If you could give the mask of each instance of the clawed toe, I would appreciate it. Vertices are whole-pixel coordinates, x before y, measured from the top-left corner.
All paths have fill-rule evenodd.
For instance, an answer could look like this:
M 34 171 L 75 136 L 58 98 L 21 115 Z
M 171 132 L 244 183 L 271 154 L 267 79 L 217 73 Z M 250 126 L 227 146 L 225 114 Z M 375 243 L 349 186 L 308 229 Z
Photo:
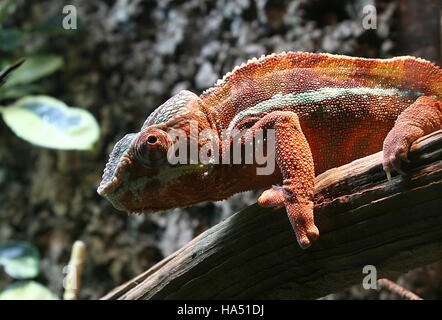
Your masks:
M 313 204 L 310 200 L 306 202 L 288 203 L 286 207 L 289 219 L 295 232 L 299 245 L 304 249 L 309 247 L 311 243 L 319 238 L 319 231 L 314 223 L 313 216 Z
M 383 167 L 385 168 L 383 169 L 386 174 L 388 182 L 389 181 L 391 181 L 391 170 L 388 168 Z
M 297 236 L 298 240 L 297 238 L 299 244 L 302 249 L 305 249 L 311 246 L 311 243 L 319 238 L 319 231 L 316 226 L 314 226 L 309 229 L 304 231 L 300 230 L 299 230 L 302 235 Z
M 398 154 L 398 153 L 395 154 L 385 158 L 387 158 L 387 160 L 386 161 L 384 157 L 383 169 L 385 172 L 388 180 L 390 181 L 391 179 L 391 172 L 393 168 L 398 174 L 405 175 L 407 174 L 401 167 L 402 162 L 406 162 L 408 163 L 410 162 L 407 158 L 403 153 Z
M 297 240 L 301 248 L 305 249 L 309 247 L 311 243 L 319 238 L 319 230 L 315 225 L 313 219 L 313 202 L 304 200 L 300 201 L 300 199 L 294 200 L 292 195 L 286 192 L 283 187 L 275 186 L 270 189 L 264 191 L 258 200 L 258 204 L 264 207 L 286 207 L 287 213 L 292 226 L 295 232 Z
M 258 199 L 258 204 L 263 207 L 283 207 L 285 199 L 284 194 L 282 187 L 276 186 L 275 186 L 270 189 L 264 191 Z
M 384 144 L 384 153 L 383 168 L 386 174 L 389 181 L 391 180 L 391 171 L 394 170 L 402 175 L 406 175 L 406 172 L 402 170 L 401 166 L 403 162 L 410 162 L 407 157 L 408 151 L 408 145 L 404 139 L 396 139 L 392 142 L 388 141 Z

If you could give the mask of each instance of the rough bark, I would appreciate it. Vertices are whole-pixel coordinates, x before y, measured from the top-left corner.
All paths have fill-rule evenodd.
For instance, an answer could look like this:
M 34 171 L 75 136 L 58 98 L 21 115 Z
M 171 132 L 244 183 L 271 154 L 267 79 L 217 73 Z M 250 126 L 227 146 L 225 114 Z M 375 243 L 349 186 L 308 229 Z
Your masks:
M 375 265 L 379 277 L 393 277 L 417 267 L 441 260 L 442 253 L 442 130 L 418 140 L 413 146 L 409 158 L 411 162 L 404 166 L 408 176 L 396 175 L 388 182 L 382 168 L 382 152 L 355 161 L 341 167 L 330 170 L 316 177 L 315 208 L 315 220 L 321 232 L 320 239 L 306 250 L 299 249 L 284 210 L 273 211 L 253 205 L 227 219 L 198 236 L 185 246 L 160 262 L 144 273 L 110 292 L 103 299 L 281 299 L 304 299 L 317 298 L 357 283 L 361 283 L 364 276 L 362 270 L 365 265 Z

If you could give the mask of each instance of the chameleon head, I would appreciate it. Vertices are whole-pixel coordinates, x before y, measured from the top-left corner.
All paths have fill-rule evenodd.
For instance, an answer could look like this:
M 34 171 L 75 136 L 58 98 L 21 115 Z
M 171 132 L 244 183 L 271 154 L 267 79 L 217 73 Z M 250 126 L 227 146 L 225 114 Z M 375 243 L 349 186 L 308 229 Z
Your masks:
M 188 91 L 182 91 L 167 101 L 153 112 L 144 123 L 139 133 L 126 134 L 114 147 L 104 171 L 100 185 L 97 191 L 100 195 L 104 196 L 112 203 L 115 208 L 132 213 L 146 213 L 164 210 L 194 204 L 204 200 L 200 196 L 204 183 L 206 167 L 199 165 L 188 165 L 184 164 L 172 165 L 168 160 L 168 151 L 174 142 L 169 134 L 171 129 L 181 129 L 189 136 L 189 120 L 206 121 L 200 112 L 201 98 Z M 208 124 L 202 124 L 203 127 Z

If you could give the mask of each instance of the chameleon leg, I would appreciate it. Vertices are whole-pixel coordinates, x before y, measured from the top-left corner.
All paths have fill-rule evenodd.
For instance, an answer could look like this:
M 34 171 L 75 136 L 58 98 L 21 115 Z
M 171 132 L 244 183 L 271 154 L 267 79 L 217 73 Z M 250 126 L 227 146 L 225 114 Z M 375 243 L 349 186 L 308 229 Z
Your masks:
M 442 128 L 442 104 L 437 100 L 433 98 L 423 96 L 418 98 L 415 102 L 401 113 L 397 119 L 394 126 L 388 134 L 384 141 L 383 148 L 383 167 L 389 180 L 391 170 L 394 169 L 401 174 L 405 174 L 401 169 L 401 161 L 408 161 L 407 157 L 410 146 L 417 139 L 425 135 Z
M 299 245 L 303 248 L 310 246 L 311 242 L 319 237 L 319 232 L 314 223 L 313 208 L 314 182 L 314 167 L 312 155 L 309 145 L 303 133 L 297 116 L 294 112 L 286 111 L 275 111 L 265 116 L 252 126 L 250 133 L 255 129 L 275 129 L 275 148 L 276 162 L 280 169 L 283 177 L 283 185 L 274 187 L 262 193 L 258 200 L 259 205 L 266 207 L 280 207 L 285 206 L 288 216 L 296 235 Z

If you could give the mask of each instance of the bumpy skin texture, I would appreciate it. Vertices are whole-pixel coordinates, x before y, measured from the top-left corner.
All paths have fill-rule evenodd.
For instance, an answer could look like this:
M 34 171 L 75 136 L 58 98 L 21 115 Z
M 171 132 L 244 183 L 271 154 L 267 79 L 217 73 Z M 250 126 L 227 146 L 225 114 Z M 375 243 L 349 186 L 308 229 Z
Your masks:
M 98 192 L 108 198 L 116 208 L 134 213 L 159 211 L 171 208 L 189 206 L 202 201 L 215 201 L 225 199 L 238 192 L 274 186 L 262 194 L 258 201 L 260 205 L 268 207 L 285 207 L 299 243 L 305 249 L 320 235 L 313 218 L 314 176 L 324 171 L 384 149 L 384 169 L 389 177 L 392 169 L 402 172 L 400 165 L 406 158 L 411 143 L 418 138 L 442 127 L 442 70 L 429 62 L 415 57 L 398 57 L 390 59 L 370 59 L 324 54 L 289 52 L 252 59 L 230 72 L 212 88 L 207 90 L 199 97 L 188 91 L 182 91 L 159 107 L 147 118 L 140 132 L 127 135 L 115 146 L 105 170 Z M 271 175 L 256 175 L 257 164 L 208 164 L 196 163 L 172 165 L 167 161 L 166 150 L 175 142 L 168 134 L 173 129 L 183 129 L 187 137 L 201 150 L 203 143 L 192 134 L 190 119 L 198 123 L 196 130 L 213 129 L 220 147 L 232 146 L 232 139 L 221 136 L 222 131 L 249 129 L 248 138 L 241 140 L 244 145 L 256 129 L 274 129 L 276 137 L 275 153 L 277 167 Z M 227 156 L 225 151 L 218 156 Z

